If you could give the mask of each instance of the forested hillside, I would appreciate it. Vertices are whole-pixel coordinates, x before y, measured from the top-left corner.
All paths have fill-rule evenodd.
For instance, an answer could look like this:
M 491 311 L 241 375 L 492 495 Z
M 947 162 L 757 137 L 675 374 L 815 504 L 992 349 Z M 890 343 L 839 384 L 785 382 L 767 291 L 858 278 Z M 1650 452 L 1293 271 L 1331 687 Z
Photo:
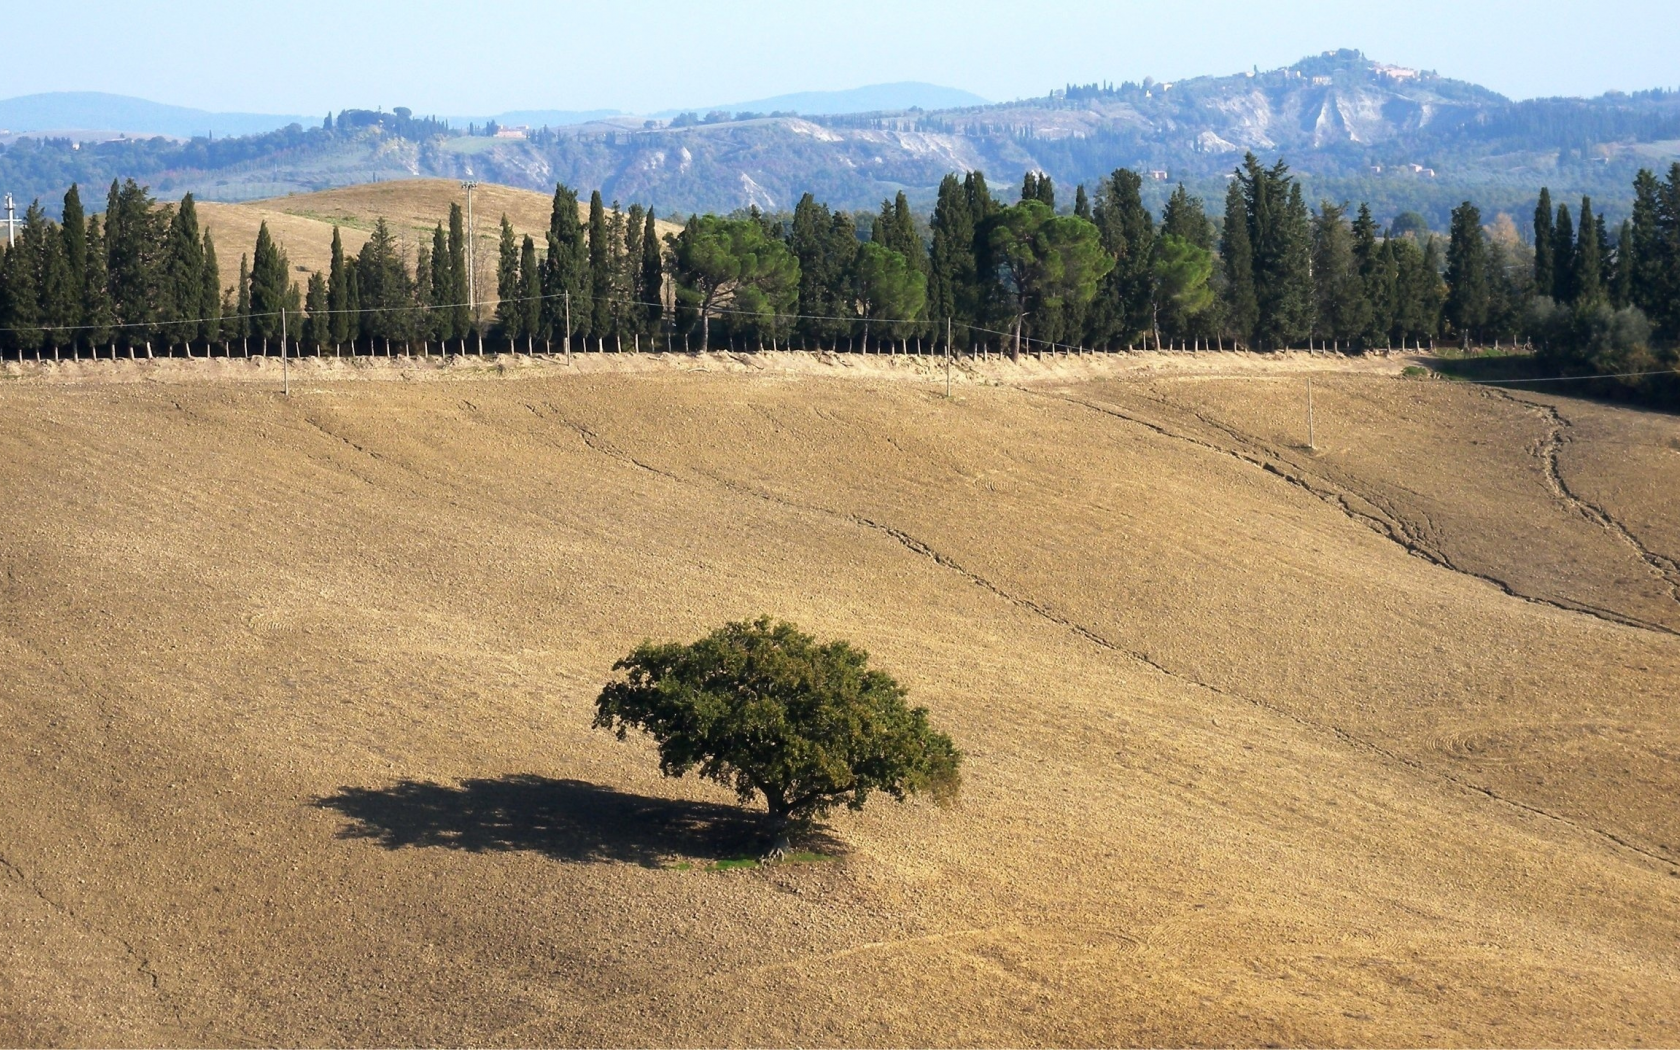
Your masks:
M 1072 85 L 1037 99 L 963 109 L 810 116 L 787 112 L 683 114 L 668 120 L 619 118 L 559 128 L 454 127 L 410 114 L 348 110 L 317 126 L 231 140 L 132 140 L 93 144 L 23 139 L 0 151 L 0 184 L 24 200 L 56 201 L 73 180 L 87 184 L 132 177 L 171 197 L 188 191 L 206 200 L 245 200 L 392 178 L 466 176 L 544 191 L 556 182 L 601 188 L 607 199 L 640 200 L 662 212 L 790 210 L 805 191 L 844 209 L 865 208 L 902 190 L 915 210 L 930 208 L 945 174 L 979 169 L 1012 183 L 1029 171 L 1047 173 L 1059 184 L 1093 183 L 1118 166 L 1145 173 L 1144 201 L 1158 211 L 1177 182 L 1214 200 L 1246 151 L 1268 163 L 1287 155 L 1310 200 L 1367 201 L 1381 222 L 1412 209 L 1441 231 L 1458 202 L 1475 198 L 1486 211 L 1527 215 L 1542 183 L 1567 196 L 1591 195 L 1616 221 L 1630 214 L 1632 178 L 1641 167 L 1662 168 L 1680 156 L 1680 94 L 1669 91 L 1513 102 L 1473 84 L 1372 61 L 1346 50 L 1310 58 L 1283 69 L 1161 84 Z

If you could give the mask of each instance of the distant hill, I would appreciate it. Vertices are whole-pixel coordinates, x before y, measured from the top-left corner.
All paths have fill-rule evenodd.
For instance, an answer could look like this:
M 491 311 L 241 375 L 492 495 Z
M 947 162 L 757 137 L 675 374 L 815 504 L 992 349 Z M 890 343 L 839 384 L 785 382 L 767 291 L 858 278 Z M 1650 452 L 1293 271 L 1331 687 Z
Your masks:
M 731 112 L 790 112 L 806 116 L 820 116 L 886 110 L 932 110 L 986 105 L 989 101 L 968 91 L 921 82 L 900 82 L 873 85 L 843 90 L 794 93 L 762 99 L 706 107 L 691 111 L 704 113 L 716 110 Z M 655 116 L 674 116 L 683 110 L 667 110 Z
M 0 129 L 14 133 L 51 132 L 66 134 L 79 131 L 171 136 L 185 138 L 214 134 L 219 137 L 261 134 L 295 123 L 317 122 L 322 118 L 241 113 L 218 113 L 157 103 L 133 97 L 96 92 L 52 92 L 0 100 Z
M 245 138 L 185 143 L 126 141 L 84 146 L 25 139 L 0 151 L 0 188 L 54 205 L 70 180 L 103 186 L 116 176 L 135 176 L 166 197 L 192 191 L 203 199 L 235 201 L 396 179 L 468 177 L 549 193 L 557 180 L 625 202 L 639 201 L 666 215 L 740 208 L 790 209 L 805 191 L 839 208 L 872 208 L 901 190 L 925 210 L 947 172 L 980 168 L 1000 196 L 1011 196 L 1028 169 L 1052 175 L 1066 207 L 1076 183 L 1094 184 L 1118 166 L 1145 172 L 1146 202 L 1158 208 L 1180 180 L 1218 211 L 1231 170 L 1250 149 L 1268 164 L 1282 157 L 1303 180 L 1310 200 L 1369 201 L 1380 221 L 1416 209 L 1438 230 L 1460 200 L 1474 199 L 1488 216 L 1506 210 L 1522 221 L 1543 183 L 1560 199 L 1589 193 L 1614 222 L 1627 212 L 1634 172 L 1680 160 L 1680 92 L 1660 91 L 1514 102 L 1477 85 L 1339 50 L 1270 71 L 1162 83 L 1068 86 L 1040 98 L 939 109 L 879 108 L 862 112 L 770 117 L 756 114 L 800 108 L 797 96 L 760 100 L 679 122 L 616 116 L 571 125 L 520 119 L 538 129 L 529 136 L 491 138 L 407 114 L 344 111 L 331 131 L 312 124 Z

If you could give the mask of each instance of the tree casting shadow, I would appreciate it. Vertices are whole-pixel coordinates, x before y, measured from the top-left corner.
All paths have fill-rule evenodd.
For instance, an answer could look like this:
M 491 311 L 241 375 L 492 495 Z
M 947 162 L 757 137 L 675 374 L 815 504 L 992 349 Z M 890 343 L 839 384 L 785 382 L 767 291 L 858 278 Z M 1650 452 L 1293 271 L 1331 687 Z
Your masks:
M 734 806 L 642 796 L 576 780 L 516 774 L 462 781 L 456 786 L 405 779 L 385 788 L 344 787 L 313 804 L 342 813 L 350 821 L 339 837 L 372 839 L 388 849 L 439 847 L 479 852 L 531 850 L 559 860 L 578 862 L 622 861 L 654 866 L 673 856 L 712 859 L 760 854 L 771 844 L 761 815 Z

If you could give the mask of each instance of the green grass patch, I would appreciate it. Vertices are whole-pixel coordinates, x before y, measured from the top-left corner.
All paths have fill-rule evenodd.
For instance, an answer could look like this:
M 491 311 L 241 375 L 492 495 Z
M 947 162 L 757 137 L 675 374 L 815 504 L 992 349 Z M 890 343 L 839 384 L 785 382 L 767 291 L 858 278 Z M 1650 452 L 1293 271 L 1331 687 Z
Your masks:
M 771 865 L 766 865 L 757 857 L 745 857 L 725 858 L 710 862 L 679 861 L 669 866 L 669 870 L 719 872 L 754 869 L 764 867 L 791 864 L 810 864 L 834 862 L 837 857 L 812 851 L 797 851 L 786 855 L 783 859 Z
M 1416 365 L 1407 365 L 1401 371 L 1400 376 L 1410 378 L 1425 378 L 1432 374 L 1430 370 L 1424 367 Z

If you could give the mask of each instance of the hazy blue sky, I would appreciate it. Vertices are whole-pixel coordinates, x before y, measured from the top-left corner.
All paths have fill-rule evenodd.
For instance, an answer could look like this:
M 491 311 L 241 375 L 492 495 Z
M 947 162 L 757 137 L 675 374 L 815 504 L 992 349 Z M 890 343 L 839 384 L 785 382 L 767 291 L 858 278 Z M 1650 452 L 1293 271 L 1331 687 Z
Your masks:
M 924 80 L 964 88 L 995 100 L 1041 94 L 1068 81 L 1162 79 L 1278 66 L 1326 49 L 1353 46 L 1376 58 L 1478 82 L 1514 97 L 1680 86 L 1680 2 L 1673 0 L 1524 1 L 1393 0 L 1153 0 L 1147 3 L 1092 0 L 824 0 L 814 3 L 783 0 L 617 0 L 584 4 L 565 0 L 360 0 L 104 0 L 11 0 L 1 10 L 0 97 L 55 90 L 103 90 L 220 111 L 323 113 L 332 108 L 406 105 L 422 113 L 467 114 L 529 108 L 659 110 L 898 80 Z

